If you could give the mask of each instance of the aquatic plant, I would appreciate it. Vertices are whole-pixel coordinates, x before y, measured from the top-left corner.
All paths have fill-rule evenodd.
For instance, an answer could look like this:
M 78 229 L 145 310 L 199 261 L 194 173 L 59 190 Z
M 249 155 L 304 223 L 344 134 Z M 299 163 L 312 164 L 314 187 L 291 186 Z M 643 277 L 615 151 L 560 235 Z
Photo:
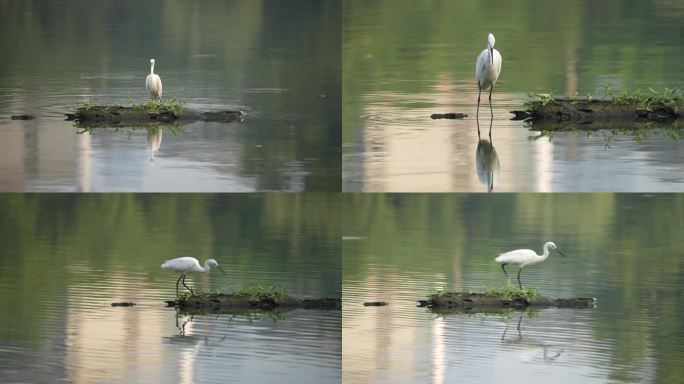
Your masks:
M 671 88 L 665 87 L 663 91 L 659 92 L 649 86 L 646 92 L 639 87 L 632 90 L 626 89 L 619 95 L 615 94 L 610 88 L 612 84 L 608 84 L 601 89 L 596 89 L 593 94 L 589 92 L 584 99 L 580 98 L 577 92 L 573 95 L 568 97 L 564 97 L 565 100 L 570 100 L 573 104 L 586 103 L 590 104 L 595 101 L 601 99 L 612 99 L 615 104 L 626 105 L 634 105 L 640 108 L 650 108 L 651 106 L 660 105 L 670 108 L 677 114 L 684 103 L 684 96 L 681 90 L 675 87 Z M 547 93 L 528 93 L 529 100 L 523 104 L 526 111 L 531 112 L 535 106 L 545 106 L 552 102 L 556 101 L 556 97 L 551 90 Z
M 151 113 L 172 113 L 176 115 L 180 114 L 185 108 L 185 102 L 182 101 L 175 98 L 169 98 L 159 102 L 151 100 L 142 103 L 136 104 L 132 104 L 132 108 L 136 111 L 143 111 Z
M 78 102 L 74 108 L 73 107 L 73 112 L 75 115 L 79 115 L 85 112 L 90 110 L 95 107 L 95 105 L 92 100 L 87 100 L 89 101 L 82 102 Z

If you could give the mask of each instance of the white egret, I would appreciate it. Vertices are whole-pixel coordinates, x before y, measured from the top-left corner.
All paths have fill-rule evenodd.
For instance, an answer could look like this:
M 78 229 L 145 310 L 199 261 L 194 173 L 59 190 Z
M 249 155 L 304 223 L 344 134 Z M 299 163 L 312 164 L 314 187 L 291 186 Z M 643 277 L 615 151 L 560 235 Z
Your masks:
M 165 261 L 161 266 L 163 269 L 167 269 L 181 274 L 176 284 L 176 295 L 178 295 L 178 284 L 182 282 L 183 285 L 194 294 L 193 290 L 185 284 L 185 275 L 189 272 L 208 272 L 211 267 L 216 267 L 225 275 L 225 271 L 219 267 L 218 263 L 213 259 L 206 260 L 203 268 L 195 257 L 182 257 L 174 259 Z
M 146 86 L 147 90 L 151 96 L 155 101 L 161 101 L 162 91 L 162 83 L 160 77 L 156 74 L 154 72 L 155 59 L 150 59 L 151 69 L 149 74 L 146 79 Z
M 517 265 L 520 267 L 517 277 L 521 291 L 523 288 L 520 279 L 520 273 L 525 266 L 535 264 L 544 261 L 549 255 L 549 248 L 556 250 L 561 256 L 565 256 L 557 247 L 553 242 L 548 242 L 544 244 L 543 249 L 544 253 L 542 255 L 538 255 L 535 251 L 528 249 L 521 249 L 503 253 L 496 257 L 494 261 L 501 263 L 501 267 L 507 277 L 508 275 L 505 269 L 505 265 L 512 264 Z
M 481 91 L 489 87 L 490 91 L 489 96 L 490 110 L 493 118 L 493 112 L 491 104 L 491 99 L 493 87 L 499 76 L 501 70 L 502 58 L 498 50 L 494 49 L 495 42 L 495 38 L 493 34 L 489 33 L 488 38 L 488 47 L 482 51 L 477 58 L 476 65 L 476 78 L 479 90 L 478 97 L 477 113 L 476 117 L 479 117 L 479 111 Z

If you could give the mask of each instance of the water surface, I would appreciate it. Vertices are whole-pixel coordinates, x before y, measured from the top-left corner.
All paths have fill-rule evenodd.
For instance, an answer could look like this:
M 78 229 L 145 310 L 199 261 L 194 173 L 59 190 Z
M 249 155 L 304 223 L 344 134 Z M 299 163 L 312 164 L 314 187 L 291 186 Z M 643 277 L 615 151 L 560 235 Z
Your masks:
M 456 380 L 477 383 L 503 383 L 523 377 L 525 382 L 594 383 L 675 382 L 681 377 L 684 360 L 681 300 L 684 289 L 680 271 L 684 268 L 681 233 L 684 226 L 684 199 L 681 195 L 595 194 L 446 194 L 360 194 L 344 196 L 343 287 L 343 381 L 350 383 L 447 383 Z M 545 262 L 524 269 L 521 282 L 550 297 L 597 297 L 596 309 L 545 309 L 522 312 L 478 313 L 435 313 L 415 305 L 436 289 L 469 289 L 477 291 L 506 284 L 506 278 L 494 258 L 501 252 L 528 247 L 540 252 L 544 241 L 554 241 L 567 257 L 552 254 Z M 363 301 L 389 301 L 387 307 L 363 307 Z M 516 267 L 508 267 L 509 272 L 517 273 Z
M 536 140 L 522 122 L 510 120 L 510 110 L 521 109 L 530 92 L 572 95 L 616 93 L 640 87 L 647 92 L 649 87 L 662 92 L 665 88 L 684 87 L 681 75 L 684 59 L 680 23 L 684 10 L 680 3 L 672 1 L 634 2 L 615 0 L 598 3 L 587 1 L 567 1 L 550 7 L 533 0 L 521 0 L 498 4 L 480 3 L 389 1 L 364 2 L 351 0 L 343 3 L 343 191 L 396 192 L 487 191 L 493 183 L 493 191 L 627 191 L 631 192 L 684 191 L 682 131 L 673 136 L 658 130 L 648 139 L 639 141 L 628 135 L 615 138 L 607 147 L 605 137 L 613 134 L 609 131 L 599 131 L 588 137 L 586 133 L 556 133 L 552 140 Z M 493 93 L 492 121 L 486 94 L 480 113 L 479 126 L 492 129 L 492 139 L 500 164 L 492 182 L 478 172 L 476 110 L 478 91 L 474 78 L 476 56 L 486 47 L 489 31 L 496 35 L 496 47 L 503 56 L 502 72 Z M 460 112 L 469 115 L 462 120 L 431 120 L 432 113 Z
M 0 376 L 3 382 L 204 382 L 273 382 L 302 383 L 339 382 L 341 373 L 341 311 L 309 310 L 257 313 L 186 315 L 165 307 L 164 301 L 174 299 L 177 274 L 160 269 L 161 262 L 190 254 L 202 260 L 214 257 L 227 273 L 213 272 L 189 275 L 185 282 L 200 291 L 229 291 L 248 287 L 278 285 L 294 296 L 340 297 L 340 250 L 338 221 L 327 221 L 339 216 L 338 196 L 321 194 L 168 195 L 128 194 L 85 195 L 44 194 L 30 195 L 0 195 L 0 232 L 3 245 L 0 255 L 0 306 L 4 314 L 0 320 Z M 111 302 L 134 301 L 135 307 L 112 307 Z
M 0 169 L 0 191 L 215 191 L 232 192 L 277 190 L 293 192 L 340 189 L 340 136 L 339 3 L 304 0 L 281 1 L 206 1 L 201 6 L 173 0 L 126 4 L 107 0 L 84 8 L 80 2 L 3 2 L 0 6 L 2 33 L 0 39 L 0 150 L 3 159 Z M 247 113 L 244 123 L 196 123 L 184 126 L 181 133 L 164 135 L 153 162 L 149 161 L 150 146 L 144 135 L 130 135 L 126 126 L 117 135 L 97 130 L 91 134 L 77 135 L 79 129 L 63 118 L 77 103 L 90 101 L 97 104 L 131 104 L 149 100 L 145 85 L 150 58 L 156 58 L 155 70 L 163 81 L 163 99 L 178 98 L 189 108 L 201 110 L 239 109 Z M 13 121 L 10 115 L 33 114 L 36 120 Z

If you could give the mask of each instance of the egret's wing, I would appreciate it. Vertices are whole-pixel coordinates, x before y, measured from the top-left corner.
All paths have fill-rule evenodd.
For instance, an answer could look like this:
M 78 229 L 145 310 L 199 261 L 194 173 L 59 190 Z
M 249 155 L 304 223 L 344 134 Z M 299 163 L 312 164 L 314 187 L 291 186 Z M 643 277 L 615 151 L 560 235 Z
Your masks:
M 476 63 L 476 78 L 479 86 L 481 84 L 484 76 L 488 59 L 488 50 L 484 49 L 478 56 Z
M 158 90 L 158 94 L 160 99 L 162 95 L 162 83 L 160 78 L 157 74 L 156 76 L 156 87 Z M 500 71 L 500 66 L 499 69 Z
M 149 94 L 150 93 L 151 95 L 152 91 L 151 89 L 152 87 L 152 76 L 151 74 L 147 76 L 146 81 L 146 88 Z
M 500 254 L 495 260 L 498 262 L 513 263 L 520 263 L 525 261 L 530 254 L 535 255 L 534 251 L 527 249 L 519 249 Z
M 495 49 L 493 50 L 494 62 L 494 67 L 496 71 L 496 77 L 498 78 L 499 75 L 501 71 L 502 63 L 502 57 L 499 51 Z

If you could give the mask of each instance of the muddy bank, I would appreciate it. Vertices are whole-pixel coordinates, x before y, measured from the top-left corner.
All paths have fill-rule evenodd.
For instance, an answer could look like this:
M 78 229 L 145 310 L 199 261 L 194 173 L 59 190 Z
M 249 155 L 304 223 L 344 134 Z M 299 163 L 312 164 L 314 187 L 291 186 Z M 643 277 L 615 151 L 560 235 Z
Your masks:
M 422 300 L 418 301 L 420 307 L 424 307 L 446 309 L 462 309 L 467 310 L 507 308 L 522 309 L 530 307 L 537 308 L 547 308 L 551 307 L 562 308 L 593 308 L 596 302 L 596 298 L 565 298 L 561 299 L 538 296 L 534 297 L 527 297 L 515 295 L 496 295 L 481 293 L 445 292 L 433 295 L 427 300 Z
M 81 123 L 148 123 L 153 122 L 157 123 L 188 122 L 196 121 L 217 122 L 242 122 L 245 114 L 241 111 L 224 110 L 218 111 L 196 111 L 188 109 L 151 111 L 134 107 L 116 106 L 90 106 L 86 108 L 77 109 L 74 113 L 66 113 L 66 120 L 73 121 L 77 121 Z
M 176 306 L 182 309 L 213 309 L 217 310 L 224 309 L 273 309 L 277 308 L 290 309 L 298 308 L 309 309 L 314 309 L 337 310 L 341 309 L 341 299 L 337 298 L 298 298 L 287 295 L 267 296 L 248 296 L 236 294 L 213 293 L 209 294 L 193 294 L 181 297 L 174 301 L 167 301 L 167 306 Z
M 605 97 L 601 98 L 585 97 L 542 97 L 538 100 L 531 100 L 525 104 L 525 110 L 510 111 L 516 116 L 512 120 L 552 121 L 559 122 L 571 121 L 580 124 L 587 124 L 598 121 L 620 120 L 624 122 L 631 121 L 653 121 L 664 122 L 682 119 L 681 111 L 684 103 L 678 99 L 654 101 L 647 99 L 620 97 Z

